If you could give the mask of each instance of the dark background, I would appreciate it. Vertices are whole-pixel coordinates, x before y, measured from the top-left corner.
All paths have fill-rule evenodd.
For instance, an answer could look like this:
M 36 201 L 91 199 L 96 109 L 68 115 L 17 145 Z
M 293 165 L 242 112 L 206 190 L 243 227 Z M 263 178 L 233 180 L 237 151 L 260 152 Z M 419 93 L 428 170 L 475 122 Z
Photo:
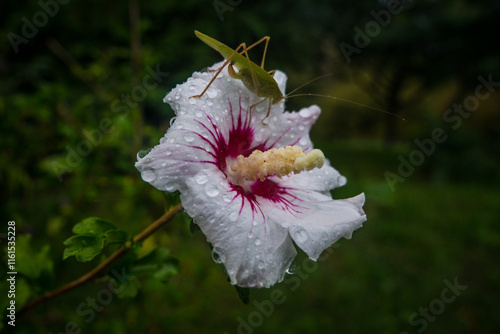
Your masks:
M 500 47 L 498 36 L 499 1 L 391 1 L 199 1 L 122 1 L 16 2 L 3 0 L 0 18 L 0 35 L 4 38 L 0 48 L 0 195 L 4 244 L 8 220 L 16 220 L 17 244 L 17 307 L 34 297 L 83 275 L 99 262 L 99 257 L 85 265 L 72 258 L 62 261 L 63 241 L 72 235 L 72 226 L 86 217 L 98 215 L 131 234 L 138 233 L 164 212 L 165 201 L 161 193 L 143 181 L 134 166 L 138 150 L 155 145 L 168 127 L 173 111 L 161 101 L 167 92 L 194 72 L 221 60 L 221 56 L 193 36 L 196 29 L 233 47 L 245 41 L 248 45 L 266 35 L 271 37 L 265 69 L 280 69 L 288 75 L 288 91 L 322 75 L 331 74 L 304 87 L 298 92 L 332 95 L 397 115 L 392 115 L 354 104 L 328 98 L 298 97 L 287 100 L 287 111 L 318 103 L 323 112 L 311 135 L 317 148 L 322 149 L 335 167 L 348 178 L 348 185 L 333 192 L 335 198 L 345 198 L 365 191 L 368 220 L 350 241 L 342 240 L 317 268 L 300 253 L 296 273 L 274 288 L 252 291 L 250 305 L 244 305 L 226 278 L 223 267 L 212 261 L 209 247 L 203 235 L 191 235 L 188 224 L 180 217 L 146 241 L 144 250 L 167 247 L 183 268 L 165 284 L 151 277 L 140 277 L 141 288 L 126 299 L 116 296 L 91 319 L 76 312 L 77 308 L 109 285 L 104 277 L 17 318 L 16 333 L 45 333 L 76 332 L 72 320 L 83 333 L 401 333 L 496 333 L 500 327 L 498 312 L 500 304 L 499 229 L 500 84 L 478 90 L 484 98 L 476 98 L 480 78 L 500 82 Z M 128 105 L 126 101 L 149 72 L 148 68 L 170 73 L 154 88 Z M 447 110 L 473 101 L 464 117 Z M 6 285 L 2 283 L 2 310 L 8 305 Z M 250 57 L 259 63 L 263 48 L 255 48 Z M 283 293 L 279 303 L 270 303 L 274 290 Z M 467 288 L 442 292 L 455 282 Z M 76 158 L 70 155 L 79 149 L 89 148 Z M 443 135 L 433 139 L 435 129 L 442 129 Z M 426 150 L 416 145 L 416 141 L 427 143 Z M 102 125 L 103 119 L 111 121 L 111 128 Z M 93 133 L 94 143 L 84 134 Z M 8 259 L 2 255 L 2 267 Z

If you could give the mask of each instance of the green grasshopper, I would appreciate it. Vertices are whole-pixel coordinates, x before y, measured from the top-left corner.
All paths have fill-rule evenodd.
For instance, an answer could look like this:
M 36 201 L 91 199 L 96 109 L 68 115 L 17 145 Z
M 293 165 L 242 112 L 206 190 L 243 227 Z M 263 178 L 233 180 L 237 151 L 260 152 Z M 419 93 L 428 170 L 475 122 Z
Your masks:
M 234 50 L 222 43 L 200 32 L 195 30 L 195 35 L 206 44 L 221 54 L 226 60 L 222 66 L 217 70 L 215 75 L 199 95 L 191 96 L 191 98 L 199 98 L 203 96 L 213 82 L 224 68 L 228 65 L 228 73 L 232 78 L 241 80 L 246 87 L 258 96 L 264 99 L 250 106 L 250 110 L 267 100 L 269 101 L 269 105 L 267 113 L 263 120 L 269 116 L 272 104 L 277 104 L 282 100 L 286 98 L 298 96 L 316 96 L 328 98 L 350 103 L 392 115 L 404 121 L 404 118 L 396 114 L 391 113 L 387 111 L 375 108 L 359 103 L 328 95 L 316 94 L 299 94 L 289 95 L 313 81 L 332 74 L 328 74 L 314 79 L 300 86 L 285 96 L 281 92 L 276 81 L 273 78 L 275 70 L 267 72 L 264 68 L 264 63 L 270 36 L 265 36 L 247 48 L 246 43 L 242 43 Z M 265 41 L 265 46 L 262 61 L 260 66 L 250 60 L 248 51 Z M 238 68 L 238 72 L 234 71 L 234 67 Z
M 268 111 L 264 119 L 268 117 L 272 104 L 278 104 L 284 97 L 273 77 L 275 70 L 268 72 L 264 69 L 264 63 L 270 36 L 265 36 L 247 48 L 246 43 L 242 43 L 234 50 L 222 43 L 202 33 L 195 31 L 195 35 L 205 43 L 221 54 L 226 60 L 223 65 L 219 68 L 214 76 L 205 88 L 201 94 L 193 96 L 191 98 L 198 98 L 204 95 L 204 94 L 225 66 L 228 65 L 228 73 L 232 78 L 241 80 L 245 86 L 259 97 L 265 98 L 263 100 L 251 106 L 250 110 L 261 103 L 267 100 L 269 101 Z M 251 61 L 248 55 L 248 51 L 259 44 L 265 41 L 265 47 L 261 64 L 260 66 Z M 238 72 L 234 71 L 234 67 L 238 68 Z

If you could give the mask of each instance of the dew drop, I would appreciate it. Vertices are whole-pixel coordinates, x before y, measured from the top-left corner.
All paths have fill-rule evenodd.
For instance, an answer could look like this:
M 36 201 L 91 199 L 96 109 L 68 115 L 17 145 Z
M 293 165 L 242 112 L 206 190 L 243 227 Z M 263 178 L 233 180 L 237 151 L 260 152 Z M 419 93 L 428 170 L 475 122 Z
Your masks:
M 146 170 L 141 173 L 141 175 L 142 179 L 146 182 L 151 182 L 155 180 L 156 178 L 156 174 L 153 169 L 152 171 L 150 168 L 150 170 Z
M 310 117 L 311 113 L 309 109 L 306 108 L 299 111 L 300 116 L 301 116 L 305 118 L 306 118 Z
M 255 245 L 257 246 L 261 245 L 262 242 L 261 241 L 259 238 L 256 238 L 255 241 Z
M 305 126 L 301 124 L 299 124 L 298 127 L 299 130 L 301 131 L 305 130 Z
M 218 263 L 222 263 L 222 260 L 219 254 L 214 250 L 212 252 L 212 258 L 214 262 Z
M 208 184 L 205 188 L 205 190 L 206 194 L 210 197 L 214 197 L 218 195 L 219 194 L 219 190 L 215 184 Z
M 173 184 L 169 183 L 168 183 L 164 186 L 165 190 L 165 191 L 169 192 L 173 192 L 175 190 L 175 186 Z
M 195 90 L 196 89 L 194 85 L 190 85 L 189 88 L 191 90 Z
M 188 101 L 189 99 L 189 103 L 193 105 L 196 104 L 196 99 L 194 98 L 189 98 Z
M 258 269 L 264 269 L 265 265 L 264 261 L 259 261 L 258 264 Z
M 163 137 L 161 139 L 160 137 L 159 143 L 162 144 L 167 140 L 165 139 L 167 138 Z
M 253 238 L 253 233 L 251 230 L 248 235 L 249 240 L 250 239 Z
M 238 219 L 239 215 L 237 211 L 232 212 L 229 216 L 229 220 L 233 222 L 234 222 Z
M 194 141 L 195 138 L 193 134 L 189 133 L 189 134 L 184 135 L 184 139 L 186 142 L 190 142 Z
M 167 156 L 171 155 L 171 151 L 167 150 L 165 152 L 166 157 Z
M 171 127 L 174 122 L 175 122 L 176 118 L 175 116 L 171 118 L 169 124 Z
M 301 243 L 305 242 L 308 238 L 308 237 L 307 233 L 303 230 L 300 230 L 296 232 L 295 237 L 294 239 L 298 242 Z
M 299 142 L 299 144 L 304 146 L 307 145 L 308 141 L 305 137 L 302 137 Z
M 209 100 L 208 99 L 207 104 L 208 106 L 212 106 L 213 104 L 213 102 Z
M 196 111 L 195 116 L 198 117 L 202 117 L 202 115 L 203 115 L 201 111 L 197 110 L 199 111 Z
M 180 99 L 180 95 L 178 94 L 176 94 L 175 97 L 176 100 L 179 100 Z
M 208 180 L 208 176 L 204 173 L 199 173 L 194 176 L 194 178 L 195 182 L 201 185 L 201 184 L 205 184 Z
M 208 97 L 211 98 L 215 98 L 217 95 L 217 91 L 215 90 L 208 90 L 207 93 Z
M 296 267 L 296 263 L 297 262 L 293 261 L 290 266 L 286 271 L 287 274 L 291 275 L 295 273 Z
M 166 167 L 167 163 L 165 162 L 164 161 L 161 165 L 162 167 Z

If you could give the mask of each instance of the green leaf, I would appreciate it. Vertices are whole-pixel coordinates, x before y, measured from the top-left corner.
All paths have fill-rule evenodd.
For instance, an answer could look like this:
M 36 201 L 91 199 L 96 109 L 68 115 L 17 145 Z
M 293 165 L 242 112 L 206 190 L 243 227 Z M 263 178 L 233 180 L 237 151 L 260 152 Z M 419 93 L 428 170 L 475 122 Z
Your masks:
M 178 191 L 174 191 L 176 192 L 163 192 L 163 194 L 170 208 L 171 207 L 181 203 L 180 198 L 180 192 Z
M 119 244 L 123 244 L 128 241 L 128 236 L 126 232 L 125 231 L 116 229 L 117 230 L 111 230 L 107 231 L 104 233 L 106 240 L 106 245 L 118 243 Z
M 104 246 L 105 238 L 91 235 L 79 235 L 68 238 L 64 243 L 67 247 L 64 251 L 63 256 L 63 260 L 71 256 L 75 256 L 79 262 L 87 262 L 91 260 L 96 256 L 102 252 Z
M 196 223 L 195 224 L 193 220 L 191 220 L 190 225 L 190 232 L 194 235 L 201 232 L 201 228 Z
M 141 285 L 140 281 L 135 277 L 131 277 L 125 282 L 124 283 L 120 282 L 113 278 L 111 278 L 111 281 L 114 282 L 114 288 L 116 292 L 116 295 L 120 298 L 131 298 L 136 296 Z
M 124 244 L 127 240 L 127 233 L 118 229 L 112 224 L 99 218 L 93 217 L 84 219 L 82 222 L 77 223 L 73 228 L 73 232 L 77 235 L 71 237 L 64 241 L 64 245 L 68 247 L 64 250 L 63 259 L 64 259 L 74 255 L 79 262 L 86 262 L 90 261 L 96 256 L 101 253 L 106 245 L 113 244 Z
M 235 286 L 235 288 L 241 301 L 245 304 L 249 304 L 250 300 L 250 289 L 237 286 Z
M 167 282 L 171 276 L 178 274 L 180 271 L 181 267 L 178 260 L 171 256 L 169 250 L 165 248 L 156 248 L 147 255 L 140 259 L 132 266 L 131 271 L 134 275 L 151 275 L 157 279 L 163 282 Z
M 179 262 L 175 259 L 170 259 L 169 261 L 162 264 L 154 274 L 153 276 L 157 279 L 164 283 L 168 281 L 169 280 L 171 276 L 176 275 L 178 274 L 180 270 L 180 266 Z
M 40 248 L 34 246 L 29 235 L 21 235 L 17 237 L 16 244 L 16 271 L 23 274 L 30 279 L 36 280 L 44 276 L 50 278 L 53 274 L 53 263 L 50 258 L 49 249 L 50 249 L 49 245 L 45 245 Z
M 201 232 L 201 230 L 200 228 L 188 214 L 184 211 L 183 210 L 180 214 L 180 215 L 187 224 L 189 224 L 189 228 L 192 235 L 194 235 L 200 232 Z
M 138 157 L 142 159 L 144 157 L 153 149 L 151 148 L 143 148 L 145 149 L 141 149 L 137 154 Z
M 108 222 L 96 217 L 89 217 L 91 218 L 86 218 L 81 222 L 77 223 L 73 228 L 73 232 L 76 234 L 89 234 L 98 235 L 103 234 L 107 231 L 117 229 L 114 225 Z

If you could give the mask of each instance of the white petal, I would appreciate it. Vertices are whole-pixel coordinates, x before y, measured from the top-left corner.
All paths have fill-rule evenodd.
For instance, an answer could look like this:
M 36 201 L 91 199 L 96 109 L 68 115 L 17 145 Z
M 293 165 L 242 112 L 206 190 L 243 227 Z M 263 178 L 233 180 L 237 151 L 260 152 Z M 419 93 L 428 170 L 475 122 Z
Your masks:
M 228 104 L 239 107 L 240 98 L 242 107 L 244 110 L 264 99 L 251 92 L 244 86 L 241 80 L 231 78 L 228 73 L 226 66 L 212 83 L 203 96 L 199 98 L 191 98 L 192 96 L 201 94 L 215 75 L 217 73 L 212 71 L 200 72 L 195 72 L 192 77 L 188 78 L 187 82 L 174 88 L 163 100 L 170 104 L 178 116 L 192 114 L 201 108 L 207 112 L 212 116 L 222 117 L 227 116 Z M 261 121 L 267 113 L 269 105 L 266 101 L 253 108 L 254 114 L 259 116 L 253 121 Z M 279 103 L 271 106 L 271 115 L 283 113 L 284 107 L 283 103 Z M 286 74 L 277 71 L 279 83 L 284 89 L 286 81 Z M 221 62 L 214 65 L 211 70 L 217 69 L 224 63 Z M 233 112 L 238 112 L 238 108 L 234 108 Z
M 201 170 L 206 170 L 211 173 L 215 173 L 220 172 L 216 166 L 211 163 L 215 160 L 213 155 L 215 150 L 210 146 L 209 139 L 213 141 L 209 133 L 200 123 L 196 122 L 193 118 L 181 116 L 176 120 L 163 139 L 160 144 L 155 147 L 144 157 L 136 163 L 136 167 L 141 173 L 143 179 L 162 191 L 168 191 L 181 190 L 185 177 L 191 177 L 196 174 Z
M 299 204 L 304 208 L 298 216 L 293 220 L 288 222 L 290 234 L 295 242 L 312 260 L 316 260 L 320 256 L 321 252 L 343 237 L 347 239 L 351 238 L 353 231 L 361 227 L 363 222 L 366 221 L 366 216 L 362 208 L 364 201 L 364 193 L 355 197 L 343 200 L 332 200 L 327 197 L 317 193 L 312 192 L 300 198 L 304 201 Z
M 232 284 L 244 287 L 269 287 L 282 280 L 285 273 L 296 255 L 296 251 L 289 235 L 288 230 L 268 219 L 258 210 L 252 210 L 247 199 L 242 209 L 242 196 L 237 196 L 225 179 L 217 175 L 213 175 L 201 185 L 196 182 L 197 176 L 186 180 L 188 190 L 182 193 L 181 199 L 186 211 L 198 224 L 208 240 L 213 246 L 213 250 L 224 264 Z
M 310 171 L 305 171 L 298 174 L 291 174 L 287 177 L 283 177 L 279 182 L 283 187 L 298 189 L 316 191 L 327 194 L 331 190 L 345 185 L 347 181 L 345 177 L 340 174 L 335 168 L 331 167 L 328 161 L 327 160 L 322 168 L 316 168 Z

